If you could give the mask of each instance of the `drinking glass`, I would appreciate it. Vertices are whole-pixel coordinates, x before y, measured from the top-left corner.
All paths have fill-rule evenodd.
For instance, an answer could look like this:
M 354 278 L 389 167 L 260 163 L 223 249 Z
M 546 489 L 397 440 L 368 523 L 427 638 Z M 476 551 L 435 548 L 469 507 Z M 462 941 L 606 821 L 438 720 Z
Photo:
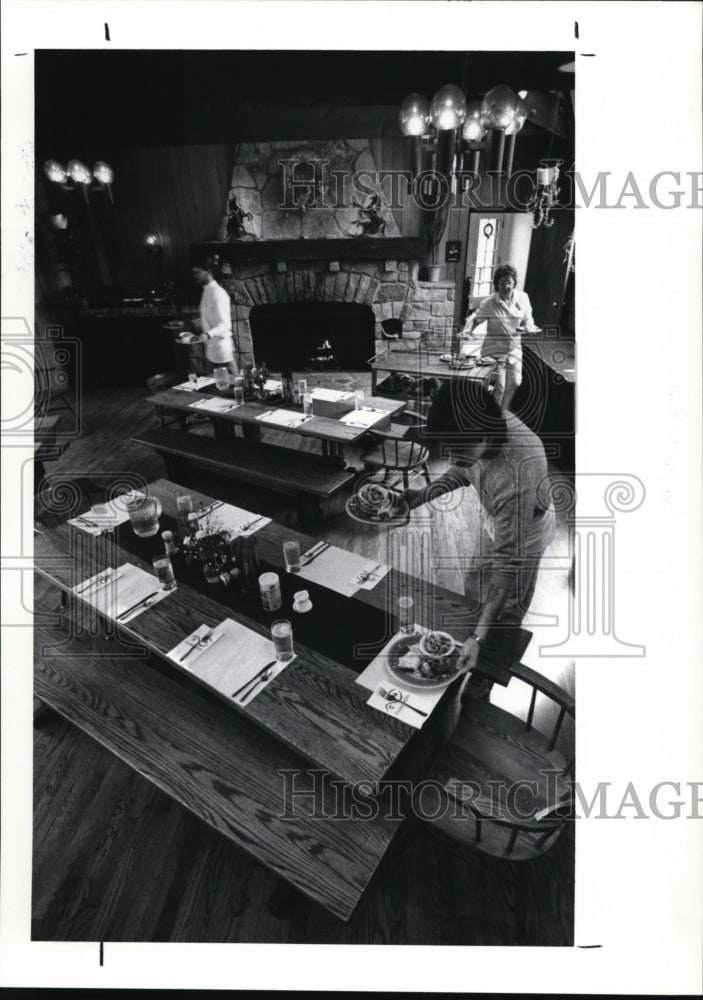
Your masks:
M 364 397 L 364 390 L 356 390 L 354 394 L 355 408 L 357 411 L 363 407 Z
M 217 389 L 223 391 L 229 387 L 230 381 L 230 374 L 228 368 L 224 367 L 216 367 L 213 372 L 213 375 Z
M 313 398 L 310 393 L 306 393 L 303 398 L 303 412 L 305 416 L 310 416 L 313 412 Z
M 398 612 L 398 623 L 399 631 L 406 633 L 412 633 L 414 629 L 413 612 L 414 603 L 412 598 L 408 597 L 400 597 L 397 602 Z
M 161 511 L 161 504 L 153 497 L 143 497 L 136 500 L 129 505 L 128 509 L 130 522 L 136 535 L 140 537 L 151 537 L 157 534 L 159 530 L 159 515 Z
M 235 404 L 240 404 L 244 402 L 244 379 L 240 376 L 235 379 L 234 384 L 234 398 Z
M 188 523 L 188 515 L 193 512 L 193 504 L 191 495 L 185 494 L 177 496 L 176 500 L 177 512 L 177 519 L 179 526 L 183 532 L 187 529 Z
M 177 585 L 170 558 L 166 555 L 162 555 L 154 558 L 152 561 L 154 569 L 161 585 L 162 589 L 168 591 L 176 588 Z
M 283 552 L 287 572 L 296 572 L 301 569 L 300 558 L 300 550 L 299 543 L 294 540 L 288 540 L 283 545 Z
M 299 379 L 298 384 L 298 398 L 300 403 L 302 403 L 307 392 L 307 381 L 304 379 Z
M 288 662 L 294 657 L 292 627 L 290 621 L 286 620 L 277 620 L 272 624 L 271 633 L 276 659 L 281 662 Z

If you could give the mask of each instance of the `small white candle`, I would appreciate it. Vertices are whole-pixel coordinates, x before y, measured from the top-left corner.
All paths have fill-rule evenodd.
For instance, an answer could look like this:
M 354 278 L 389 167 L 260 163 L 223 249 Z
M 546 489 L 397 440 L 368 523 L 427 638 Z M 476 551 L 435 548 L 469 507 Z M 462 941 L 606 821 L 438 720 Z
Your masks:
M 549 175 L 550 173 L 548 168 L 538 168 L 537 173 L 537 184 L 540 185 L 548 186 L 550 181 Z

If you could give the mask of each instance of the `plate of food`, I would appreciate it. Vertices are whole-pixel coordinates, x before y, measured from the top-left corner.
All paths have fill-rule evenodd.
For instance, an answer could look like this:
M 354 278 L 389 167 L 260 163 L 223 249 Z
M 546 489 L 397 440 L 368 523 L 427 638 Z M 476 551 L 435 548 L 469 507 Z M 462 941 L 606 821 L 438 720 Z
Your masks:
M 409 508 L 407 503 L 397 491 L 372 481 L 359 486 L 346 505 L 347 513 L 355 519 L 364 523 L 383 524 L 397 523 L 409 518 Z
M 427 654 L 423 651 L 430 637 L 449 635 L 446 633 L 411 634 L 399 636 L 388 650 L 386 664 L 388 672 L 393 680 L 407 686 L 428 689 L 444 687 L 453 681 L 461 672 L 459 661 L 459 647 L 450 635 L 451 647 L 444 655 L 439 656 Z M 441 642 L 442 649 L 447 644 L 444 638 Z
M 452 361 L 452 357 L 454 357 L 450 354 L 443 354 L 439 356 L 439 361 L 443 363 L 448 363 Z

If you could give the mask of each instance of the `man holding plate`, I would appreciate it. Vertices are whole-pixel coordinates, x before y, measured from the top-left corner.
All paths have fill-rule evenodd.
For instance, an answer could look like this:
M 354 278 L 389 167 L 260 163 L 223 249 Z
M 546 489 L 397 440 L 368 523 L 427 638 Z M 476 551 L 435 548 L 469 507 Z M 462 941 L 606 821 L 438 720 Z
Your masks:
M 465 593 L 470 614 L 477 622 L 474 633 L 463 645 L 460 657 L 463 666 L 470 671 L 476 666 L 481 646 L 493 626 L 519 628 L 533 597 L 541 556 L 555 535 L 555 515 L 551 499 L 546 457 L 542 442 L 514 414 L 503 411 L 483 385 L 472 380 L 456 380 L 444 384 L 432 404 L 425 433 L 430 440 L 438 441 L 452 463 L 451 467 L 430 485 L 423 488 L 406 490 L 403 496 L 412 510 L 456 489 L 473 485 L 479 496 L 480 516 L 475 526 L 471 562 L 465 577 Z

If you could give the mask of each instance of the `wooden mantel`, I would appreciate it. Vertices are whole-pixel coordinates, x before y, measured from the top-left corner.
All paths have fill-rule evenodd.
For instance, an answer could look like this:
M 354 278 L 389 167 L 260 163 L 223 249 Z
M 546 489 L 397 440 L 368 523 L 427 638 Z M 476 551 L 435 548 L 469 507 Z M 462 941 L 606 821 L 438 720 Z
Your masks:
M 420 237 L 360 238 L 309 239 L 244 241 L 240 242 L 217 241 L 191 245 L 191 252 L 194 259 L 203 254 L 210 256 L 218 254 L 222 263 L 267 262 L 314 260 L 375 260 L 380 259 L 403 260 L 420 260 L 425 254 L 425 242 Z

